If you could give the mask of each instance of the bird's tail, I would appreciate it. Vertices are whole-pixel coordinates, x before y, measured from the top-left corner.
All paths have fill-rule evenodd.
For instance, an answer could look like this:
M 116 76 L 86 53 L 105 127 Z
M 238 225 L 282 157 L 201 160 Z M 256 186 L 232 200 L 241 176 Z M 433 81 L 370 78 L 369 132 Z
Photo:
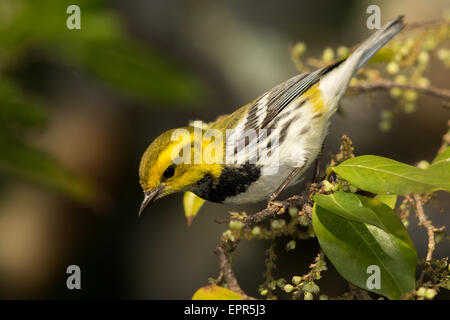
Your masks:
M 403 16 L 399 16 L 394 20 L 388 23 L 376 32 L 365 41 L 342 63 L 323 78 L 320 85 L 322 93 L 329 99 L 333 109 L 337 109 L 337 103 L 345 92 L 351 79 L 358 70 L 367 63 L 372 56 L 377 52 L 405 26 L 403 22 Z M 336 101 L 335 105 L 332 104 Z

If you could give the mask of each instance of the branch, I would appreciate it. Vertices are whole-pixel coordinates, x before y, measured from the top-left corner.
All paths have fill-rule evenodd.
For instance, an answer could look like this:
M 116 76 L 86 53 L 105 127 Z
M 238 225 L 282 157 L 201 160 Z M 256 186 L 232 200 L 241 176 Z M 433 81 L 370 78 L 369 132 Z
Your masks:
M 256 298 L 247 295 L 241 288 L 233 272 L 230 259 L 232 254 L 237 247 L 238 242 L 231 242 L 223 238 L 217 247 L 215 252 L 218 256 L 219 260 L 219 266 L 220 274 L 218 279 L 218 283 L 223 276 L 227 284 L 229 289 L 241 295 L 244 299 L 251 300 L 256 300 Z
M 426 229 L 428 237 L 428 249 L 426 258 L 426 262 L 428 262 L 429 263 L 432 259 L 432 255 L 435 249 L 435 244 L 434 233 L 435 229 L 431 223 L 431 221 L 427 219 L 427 217 L 424 211 L 423 206 L 422 199 L 420 195 L 415 194 L 413 195 L 416 205 L 416 214 L 419 220 L 420 225 L 424 226 Z
M 312 212 L 312 207 L 309 203 L 313 194 L 315 194 L 314 190 L 317 188 L 317 184 L 312 184 L 306 186 L 305 190 L 299 195 L 295 195 L 283 201 L 277 201 L 270 205 L 266 208 L 252 215 L 238 218 L 234 218 L 217 221 L 216 222 L 221 224 L 228 223 L 232 220 L 237 220 L 243 223 L 243 227 L 251 228 L 256 225 L 264 222 L 275 217 L 284 213 L 288 208 L 293 207 L 302 207 L 302 210 L 310 216 Z
M 389 80 L 382 79 L 375 82 L 369 83 L 360 83 L 353 85 L 349 86 L 349 94 L 358 94 L 363 92 L 379 90 L 388 90 L 392 88 L 396 88 L 416 90 L 425 94 L 439 98 L 443 100 L 450 101 L 450 90 L 445 89 L 441 88 L 431 87 L 422 87 L 417 85 L 411 84 L 399 84 Z

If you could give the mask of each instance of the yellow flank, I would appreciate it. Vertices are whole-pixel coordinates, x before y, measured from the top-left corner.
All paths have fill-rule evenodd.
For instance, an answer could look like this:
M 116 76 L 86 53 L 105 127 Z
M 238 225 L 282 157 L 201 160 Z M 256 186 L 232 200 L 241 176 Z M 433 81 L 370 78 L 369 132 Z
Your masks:
M 319 84 L 317 83 L 314 85 L 308 90 L 304 94 L 306 99 L 309 99 L 310 102 L 313 106 L 313 110 L 314 114 L 325 114 L 326 110 L 325 104 L 323 100 L 321 91 L 319 88 Z

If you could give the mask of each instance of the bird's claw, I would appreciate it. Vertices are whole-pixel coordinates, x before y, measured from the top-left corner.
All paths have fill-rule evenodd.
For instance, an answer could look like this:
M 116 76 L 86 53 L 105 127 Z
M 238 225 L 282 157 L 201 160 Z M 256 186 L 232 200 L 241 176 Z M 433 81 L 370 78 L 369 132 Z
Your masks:
M 280 214 L 284 212 L 284 206 L 282 202 L 281 201 L 269 200 L 267 205 L 267 209 L 272 210 L 276 210 L 278 214 Z

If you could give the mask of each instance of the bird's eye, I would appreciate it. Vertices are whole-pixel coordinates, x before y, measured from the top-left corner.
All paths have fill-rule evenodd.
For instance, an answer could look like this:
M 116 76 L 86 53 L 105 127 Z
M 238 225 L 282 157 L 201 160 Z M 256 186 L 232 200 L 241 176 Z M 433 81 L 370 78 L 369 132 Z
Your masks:
M 173 165 L 171 165 L 164 171 L 163 176 L 164 179 L 168 179 L 174 176 L 175 170 L 175 165 L 171 164 Z

